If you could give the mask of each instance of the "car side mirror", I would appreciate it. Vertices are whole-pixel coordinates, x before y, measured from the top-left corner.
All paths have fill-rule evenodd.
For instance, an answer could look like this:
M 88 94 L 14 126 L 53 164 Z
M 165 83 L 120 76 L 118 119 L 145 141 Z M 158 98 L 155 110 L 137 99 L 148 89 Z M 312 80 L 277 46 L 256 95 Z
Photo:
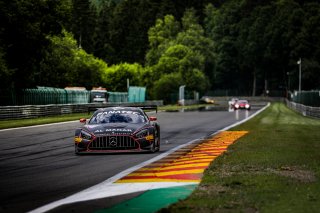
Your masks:
M 80 121 L 80 123 L 86 123 L 86 118 L 81 118 Z
M 152 121 L 156 121 L 158 119 L 155 117 L 149 117 L 149 120 Z

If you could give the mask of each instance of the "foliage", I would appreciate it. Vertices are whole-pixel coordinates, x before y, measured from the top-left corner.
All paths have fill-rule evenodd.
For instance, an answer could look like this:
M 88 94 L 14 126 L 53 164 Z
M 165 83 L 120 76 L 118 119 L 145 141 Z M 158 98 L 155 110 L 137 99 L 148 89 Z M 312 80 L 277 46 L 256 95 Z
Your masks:
M 140 65 L 136 63 L 134 64 L 122 63 L 117 65 L 113 65 L 104 70 L 103 76 L 103 80 L 108 90 L 113 91 L 123 92 L 127 91 L 127 78 L 129 81 L 130 85 L 141 86 L 141 76 L 143 73 L 143 67 Z
M 46 37 L 48 34 L 55 35 L 60 34 L 63 24 L 68 24 L 70 19 L 71 1 L 61 1 L 49 0 L 45 1 L 39 0 L 27 0 L 23 1 L 15 0 L 9 1 L 7 0 L 0 3 L 0 16 L 1 22 L 0 37 L 2 52 L 3 50 L 2 59 L 5 61 L 0 64 L 5 64 L 8 70 L 10 70 L 9 78 L 12 82 L 0 86 L 2 88 L 9 88 L 16 89 L 36 86 L 39 82 L 36 76 L 39 71 L 39 64 L 42 59 L 44 50 L 48 47 L 49 43 Z
M 292 22 L 292 26 L 295 26 L 294 23 L 299 18 L 303 17 L 302 21 L 303 20 L 301 28 L 295 38 L 295 41 L 291 41 L 290 46 L 293 49 L 291 53 L 292 57 L 296 58 L 301 57 L 302 59 L 302 64 L 303 74 L 302 78 L 303 84 L 302 82 L 303 89 L 319 89 L 320 75 L 319 77 L 320 64 L 319 60 L 320 56 L 320 28 L 319 24 L 320 18 L 320 3 L 315 1 L 315 2 L 306 3 L 295 13 L 299 13 L 294 16 L 295 19 Z M 291 60 L 291 66 L 295 65 L 296 60 Z
M 162 11 L 167 8 L 160 7 L 163 3 L 153 0 L 128 0 L 124 1 L 121 1 L 110 11 L 111 15 L 109 18 L 109 41 L 108 43 L 113 51 L 109 60 L 110 64 L 115 64 L 125 62 L 132 63 L 136 62 L 142 64 L 144 63 L 145 54 L 148 47 L 148 30 L 154 23 L 158 16 L 162 16 L 166 11 Z M 172 1 L 168 1 L 169 5 L 168 6 L 172 5 Z
M 72 8 L 72 22 L 71 29 L 75 37 L 80 48 L 84 48 L 86 52 L 91 53 L 95 52 L 94 51 L 94 43 L 96 35 L 95 32 L 94 34 L 96 28 L 97 22 L 97 12 L 96 8 L 92 5 L 90 0 L 72 0 L 73 7 Z
M 119 76 L 131 78 L 132 84 L 147 86 L 150 98 L 157 97 L 155 85 L 165 75 L 177 73 L 189 90 L 196 90 L 203 93 L 210 89 L 214 90 L 225 89 L 238 91 L 244 94 L 261 95 L 267 90 L 298 89 L 298 68 L 297 61 L 302 57 L 302 89 L 319 89 L 320 50 L 320 3 L 315 0 L 302 1 L 298 0 L 231 0 L 225 1 L 217 0 L 163 1 L 149 0 L 68 0 L 64 1 L 48 0 L 5 0 L 0 2 L 0 76 L 3 80 L 0 89 L 12 89 L 31 88 L 39 85 L 61 87 L 72 85 L 91 87 L 93 85 L 109 85 L 113 88 L 122 91 L 126 91 L 126 83 L 118 83 L 114 86 L 108 78 L 120 82 Z M 125 74 L 124 64 L 139 68 L 138 76 L 133 77 L 133 71 Z M 111 65 L 106 72 L 107 64 Z M 75 37 L 76 42 L 70 38 Z
M 237 22 L 241 20 L 239 14 L 240 4 L 236 3 L 229 3 L 229 5 L 221 8 L 217 8 L 210 4 L 206 8 L 205 13 L 206 11 L 205 27 L 208 37 L 214 41 L 213 45 L 213 51 L 215 55 L 214 62 L 214 76 L 212 80 L 215 88 L 225 89 L 229 88 L 241 90 L 240 86 L 247 86 L 247 83 L 241 84 L 241 74 L 238 67 L 239 66 L 237 56 L 238 58 L 237 39 Z
M 10 82 L 12 82 L 12 70 L 9 69 L 6 62 L 5 58 L 5 54 L 1 47 L 0 48 L 0 79 L 2 79 L 2 83 L 4 87 L 11 87 Z
M 159 82 L 155 82 L 154 91 L 155 97 L 157 97 L 156 91 L 160 91 L 160 88 L 164 87 L 165 83 L 169 84 L 170 79 L 176 79 L 179 75 L 179 81 L 175 81 L 176 83 L 180 83 L 175 86 L 168 86 L 166 89 L 168 95 L 173 92 L 177 92 L 180 85 L 185 84 L 189 90 L 204 92 L 208 85 L 208 80 L 204 73 L 206 63 L 212 59 L 212 54 L 210 54 L 210 49 L 212 46 L 212 42 L 204 36 L 204 32 L 195 15 L 195 11 L 191 9 L 192 10 L 187 10 L 182 18 L 181 25 L 173 16 L 169 15 L 165 16 L 163 20 L 159 18 L 156 22 L 155 26 L 150 28 L 149 33 L 150 50 L 147 52 L 146 59 L 147 63 L 158 77 L 160 77 Z
M 112 59 L 115 52 L 115 50 L 111 42 L 111 27 L 113 16 L 113 11 L 115 7 L 115 3 L 113 1 L 109 2 L 108 1 L 104 1 L 100 7 L 100 8 L 98 16 L 96 32 L 96 38 L 94 46 L 94 55 L 99 58 L 107 62 L 107 63 L 111 63 L 113 59 Z
M 51 44 L 45 53 L 45 57 L 41 63 L 41 67 L 39 75 L 40 81 L 44 85 L 48 86 L 64 88 L 66 86 L 83 86 L 90 90 L 94 86 L 102 85 L 102 75 L 103 71 L 107 68 L 107 65 L 100 59 L 95 58 L 93 55 L 86 53 L 83 49 L 79 49 L 77 43 L 71 34 L 65 31 L 64 30 L 61 36 L 48 36 L 48 38 L 51 42 Z M 52 75 L 51 71 L 54 66 L 55 70 L 55 75 Z
M 234 0 L 228 2 L 217 8 L 210 4 L 206 7 L 206 11 L 205 27 L 207 35 L 214 41 L 214 49 L 215 59 L 214 76 L 215 88 L 231 89 L 237 89 L 241 91 L 246 91 L 251 90 L 253 95 L 261 94 L 266 90 L 282 90 L 288 88 L 288 82 L 290 77 L 293 88 L 297 88 L 298 72 L 297 62 L 301 56 L 303 59 L 303 75 L 304 89 L 315 89 L 319 87 L 315 82 L 319 82 L 319 77 L 310 73 L 316 74 L 315 69 L 320 68 L 315 58 L 318 52 L 314 47 L 320 40 L 313 35 L 319 35 L 319 28 L 315 24 L 319 17 L 319 8 L 320 4 L 314 1 L 303 3 L 292 0 L 259 1 L 259 2 L 246 0 L 240 2 Z M 312 25 L 312 30 L 308 27 Z
M 48 47 L 44 53 L 44 56 L 40 64 L 40 72 L 37 73 L 37 77 L 42 84 L 38 86 L 48 86 L 62 88 L 66 86 L 65 82 L 65 78 L 70 74 L 67 73 L 72 70 L 75 64 L 74 61 L 74 50 L 78 49 L 77 43 L 73 38 L 71 34 L 65 31 L 64 31 L 62 36 L 47 36 L 47 38 L 51 43 Z M 54 66 L 55 72 L 52 76 L 52 69 Z
M 176 72 L 174 73 L 166 74 L 162 76 L 159 80 L 154 83 L 153 91 L 153 97 L 158 100 L 163 100 L 165 104 L 166 103 L 172 103 L 172 99 L 175 100 L 176 98 L 171 96 L 173 96 L 177 93 L 174 93 L 174 92 L 179 90 L 179 86 L 183 84 L 183 80 L 181 74 Z
M 146 64 L 150 66 L 155 65 L 159 60 L 162 55 L 168 47 L 170 44 L 175 38 L 180 30 L 180 23 L 175 20 L 174 16 L 170 15 L 166 15 L 163 19 L 157 19 L 156 24 L 148 30 L 148 35 L 150 48 L 147 53 L 146 56 Z

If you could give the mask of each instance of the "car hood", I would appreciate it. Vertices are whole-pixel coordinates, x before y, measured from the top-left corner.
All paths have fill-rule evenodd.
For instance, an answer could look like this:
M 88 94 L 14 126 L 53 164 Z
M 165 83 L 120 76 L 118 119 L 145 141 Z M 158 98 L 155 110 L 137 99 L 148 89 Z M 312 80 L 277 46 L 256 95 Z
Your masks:
M 102 135 L 100 134 L 107 135 L 113 135 L 117 134 L 126 135 L 130 135 L 142 128 L 148 126 L 148 123 L 135 124 L 121 123 L 109 123 L 107 124 L 103 124 L 85 125 L 84 128 L 96 135 Z

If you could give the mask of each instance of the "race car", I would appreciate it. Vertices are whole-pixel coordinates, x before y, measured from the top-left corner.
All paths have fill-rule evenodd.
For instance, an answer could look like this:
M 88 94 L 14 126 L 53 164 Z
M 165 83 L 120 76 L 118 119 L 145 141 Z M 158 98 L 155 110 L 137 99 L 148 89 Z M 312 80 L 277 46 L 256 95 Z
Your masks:
M 234 105 L 234 109 L 243 109 L 250 110 L 251 108 L 251 106 L 247 100 L 238 100 Z
M 233 98 L 228 102 L 229 104 L 229 108 L 234 109 L 235 105 L 239 99 L 237 98 Z
M 76 129 L 74 138 L 75 148 L 75 154 L 88 153 L 97 153 L 120 152 L 155 152 L 160 150 L 160 126 L 157 122 L 157 117 L 149 117 L 140 107 L 109 107 L 96 110 L 88 122 L 86 119 L 80 119 L 80 122 L 85 124 L 84 126 Z
M 200 100 L 201 103 L 210 104 L 214 104 L 215 102 L 216 101 L 212 98 L 214 97 L 207 96 L 203 96 Z

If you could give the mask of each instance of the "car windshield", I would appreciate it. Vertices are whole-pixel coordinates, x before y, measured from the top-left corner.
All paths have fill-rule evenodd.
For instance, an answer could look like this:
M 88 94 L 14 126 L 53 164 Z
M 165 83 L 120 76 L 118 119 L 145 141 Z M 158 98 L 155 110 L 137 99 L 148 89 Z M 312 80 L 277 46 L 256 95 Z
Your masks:
M 95 124 L 114 123 L 142 123 L 146 122 L 146 118 L 141 114 L 137 113 L 136 114 L 126 113 L 110 113 L 110 111 L 105 111 L 107 112 L 102 112 L 98 113 L 91 118 L 89 122 L 89 124 Z
M 106 97 L 107 95 L 107 93 L 105 92 L 91 92 L 92 97 Z

